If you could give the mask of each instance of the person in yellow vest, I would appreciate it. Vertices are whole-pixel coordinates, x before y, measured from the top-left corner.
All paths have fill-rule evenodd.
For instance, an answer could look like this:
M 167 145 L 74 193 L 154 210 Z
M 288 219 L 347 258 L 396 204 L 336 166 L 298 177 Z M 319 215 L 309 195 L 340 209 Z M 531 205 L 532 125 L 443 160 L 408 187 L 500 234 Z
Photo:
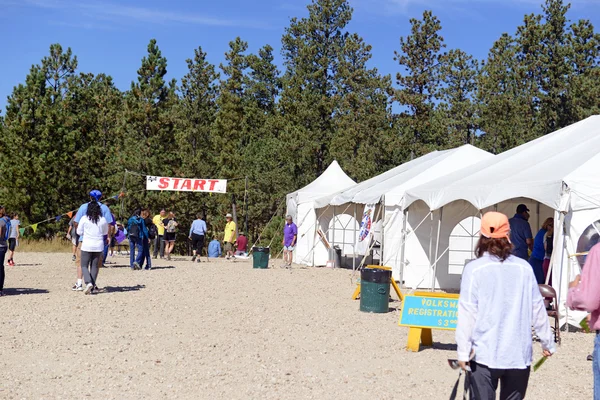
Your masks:
M 229 260 L 234 254 L 234 246 L 236 239 L 236 225 L 230 213 L 225 216 L 227 221 L 224 232 L 224 249 L 226 253 L 226 259 Z
M 160 248 L 160 258 L 163 259 L 164 257 L 165 244 L 164 239 L 165 227 L 162 221 L 166 218 L 166 209 L 161 209 L 160 213 L 153 217 L 152 221 L 157 228 L 157 235 L 154 241 L 154 247 L 153 256 L 156 260 Z

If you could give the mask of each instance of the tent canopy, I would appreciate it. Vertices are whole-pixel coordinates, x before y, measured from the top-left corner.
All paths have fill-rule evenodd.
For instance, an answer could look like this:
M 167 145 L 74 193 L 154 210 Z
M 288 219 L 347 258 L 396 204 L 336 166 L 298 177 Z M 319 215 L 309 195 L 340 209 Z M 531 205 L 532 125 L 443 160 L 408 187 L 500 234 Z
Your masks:
M 287 195 L 287 199 L 295 198 L 297 204 L 308 202 L 321 197 L 326 196 L 347 188 L 356 184 L 342 169 L 337 161 L 335 159 L 324 172 L 319 177 L 309 184 L 302 188 L 294 192 Z
M 402 204 L 406 207 L 418 200 L 424 201 L 432 211 L 457 200 L 466 200 L 480 210 L 506 200 L 519 197 L 530 198 L 559 211 L 580 210 L 599 207 L 596 199 L 600 193 L 600 181 L 589 172 L 600 169 L 600 116 L 593 116 L 586 119 L 478 163 L 467 169 L 463 169 L 407 190 Z M 563 185 L 565 183 L 570 194 L 570 200 L 565 202 L 563 196 Z
M 378 203 L 385 195 L 385 206 L 400 205 L 406 189 L 416 185 L 447 174 L 486 159 L 493 158 L 492 154 L 470 145 L 465 145 L 454 149 L 442 151 L 434 151 L 409 162 L 403 164 L 340 192 L 319 199 L 315 201 L 316 208 L 321 208 L 331 204 L 336 206 L 348 203 L 369 204 Z

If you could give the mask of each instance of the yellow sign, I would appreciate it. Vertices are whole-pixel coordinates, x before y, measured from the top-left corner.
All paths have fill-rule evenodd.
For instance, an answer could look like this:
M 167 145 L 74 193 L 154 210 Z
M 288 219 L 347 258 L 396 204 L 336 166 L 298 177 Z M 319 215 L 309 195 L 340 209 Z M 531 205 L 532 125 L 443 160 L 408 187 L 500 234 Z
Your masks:
M 419 350 L 420 343 L 429 347 L 433 344 L 431 329 L 436 329 L 455 330 L 456 328 L 458 313 L 458 294 L 435 293 L 429 292 L 415 292 L 414 294 L 405 296 L 402 306 L 399 322 L 399 326 L 406 326 L 410 327 L 408 340 L 407 349 L 415 352 Z

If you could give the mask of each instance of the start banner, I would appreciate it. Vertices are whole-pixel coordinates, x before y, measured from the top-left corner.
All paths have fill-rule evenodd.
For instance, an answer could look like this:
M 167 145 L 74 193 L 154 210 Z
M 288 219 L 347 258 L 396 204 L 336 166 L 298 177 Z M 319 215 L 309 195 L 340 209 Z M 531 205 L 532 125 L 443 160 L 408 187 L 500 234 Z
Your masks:
M 169 177 L 147 176 L 146 185 L 147 190 L 187 191 L 198 192 L 221 193 L 226 193 L 227 184 L 227 180 L 223 179 L 206 179 L 184 178 Z

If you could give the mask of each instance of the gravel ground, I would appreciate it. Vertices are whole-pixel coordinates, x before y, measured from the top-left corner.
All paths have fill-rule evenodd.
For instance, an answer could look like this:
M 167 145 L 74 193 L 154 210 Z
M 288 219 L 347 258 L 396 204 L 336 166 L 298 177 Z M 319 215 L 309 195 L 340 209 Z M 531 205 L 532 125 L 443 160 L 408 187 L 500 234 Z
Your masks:
M 152 271 L 133 271 L 129 269 L 127 255 L 110 258 L 114 266 L 101 270 L 98 285 L 105 289 L 100 294 L 89 296 L 69 290 L 74 282 L 75 268 L 68 254 L 23 253 L 16 256 L 17 267 L 6 267 L 6 296 L 0 299 L 1 320 L 0 335 L 0 399 L 65 399 L 80 398 L 125 399 L 399 399 L 447 399 L 458 374 L 447 367 L 446 358 L 455 358 L 453 332 L 434 331 L 434 346 L 415 353 L 405 351 L 408 329 L 397 326 L 398 311 L 382 314 L 360 313 L 359 302 L 349 299 L 354 288 L 351 271 L 308 268 L 253 270 L 249 261 L 230 262 L 218 260 L 196 264 L 179 257 L 169 262 L 157 260 Z M 593 345 L 593 336 L 579 333 L 565 334 L 559 352 L 531 377 L 528 399 L 568 398 L 591 399 L 592 395 L 591 363 L 585 360 Z M 535 359 L 541 354 L 540 346 L 535 346 Z

